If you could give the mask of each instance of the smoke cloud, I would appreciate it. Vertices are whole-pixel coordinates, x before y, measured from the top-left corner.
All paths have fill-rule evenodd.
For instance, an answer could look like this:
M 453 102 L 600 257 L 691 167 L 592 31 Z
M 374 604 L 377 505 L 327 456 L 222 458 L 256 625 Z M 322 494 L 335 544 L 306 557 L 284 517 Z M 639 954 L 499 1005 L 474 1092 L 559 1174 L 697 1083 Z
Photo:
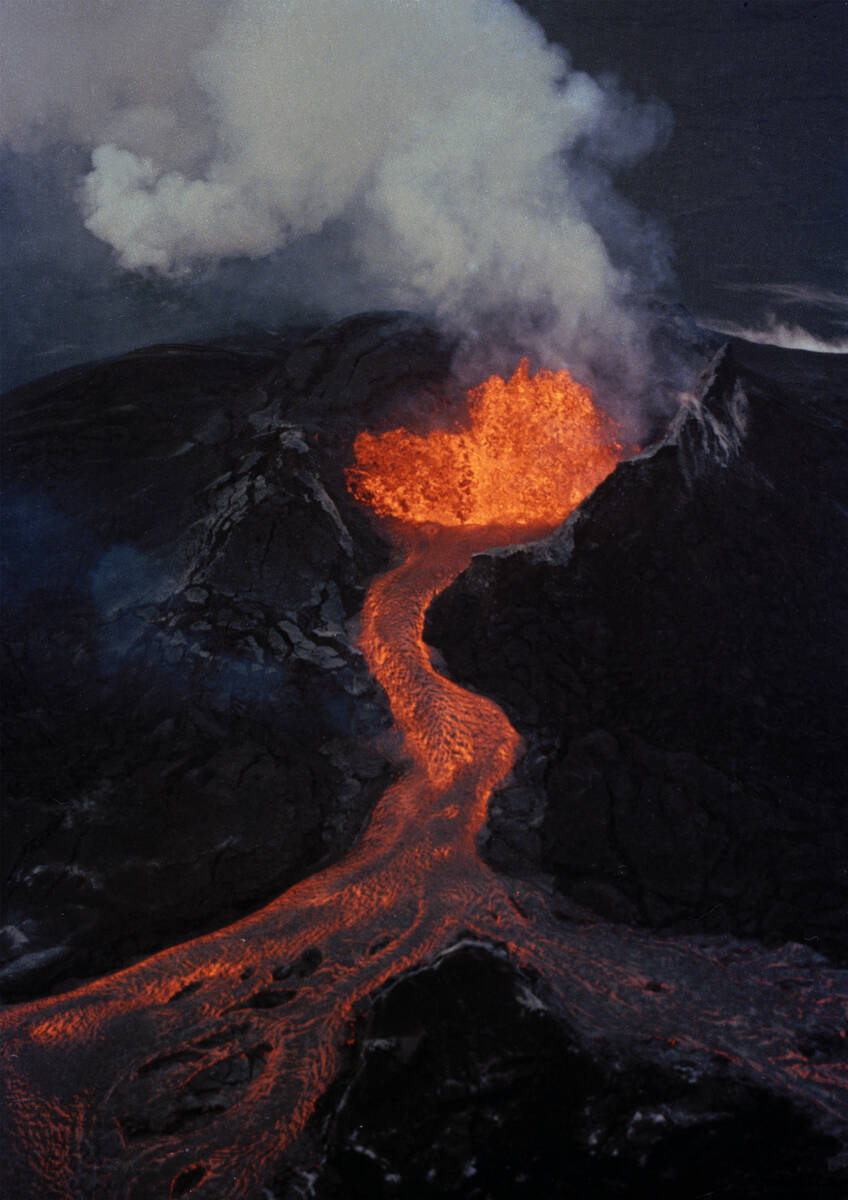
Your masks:
M 85 224 L 131 270 L 180 277 L 226 259 L 260 259 L 290 249 L 298 256 L 301 294 L 339 314 L 351 308 L 327 262 L 356 279 L 355 303 L 409 308 L 434 317 L 471 344 L 507 337 L 522 348 L 590 379 L 602 364 L 632 388 L 647 370 L 646 326 L 638 302 L 668 276 L 668 256 L 662 237 L 614 192 L 613 176 L 663 142 L 670 124 L 662 105 L 642 103 L 573 68 L 568 58 L 512 0 L 108 0 L 32 0 L 6 16 L 5 139 L 18 150 L 65 138 L 91 150 L 91 168 L 79 184 L 78 199 Z
M 848 295 L 802 282 L 791 283 L 725 284 L 725 290 L 748 293 L 755 299 L 762 296 L 768 305 L 746 322 L 730 321 L 723 317 L 706 314 L 700 315 L 701 324 L 718 332 L 759 344 L 771 345 L 784 349 L 831 354 L 848 354 Z
M 848 337 L 833 339 L 824 338 L 798 325 L 786 324 L 772 314 L 763 327 L 752 327 L 706 317 L 701 320 L 705 326 L 732 337 L 736 337 L 754 343 L 774 346 L 783 349 L 804 351 L 827 354 L 848 354 Z

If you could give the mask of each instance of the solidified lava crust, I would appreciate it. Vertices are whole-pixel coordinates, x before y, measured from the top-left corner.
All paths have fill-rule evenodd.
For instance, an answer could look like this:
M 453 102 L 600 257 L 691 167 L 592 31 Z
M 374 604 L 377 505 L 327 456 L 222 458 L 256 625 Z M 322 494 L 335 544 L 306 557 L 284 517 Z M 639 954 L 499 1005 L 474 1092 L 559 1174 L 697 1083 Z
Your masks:
M 498 1195 L 492 1164 L 458 1163 L 461 1146 L 492 1144 L 424 1111 L 435 1140 L 444 1143 L 436 1173 L 369 1127 L 358 1143 L 344 1106 L 367 1101 L 368 1069 L 357 1068 L 356 1054 L 382 1055 L 387 1097 L 429 1032 L 404 1015 L 404 997 L 420 987 L 425 1000 L 434 980 L 483 1024 L 493 1016 L 469 997 L 481 981 L 506 1011 L 523 1010 L 516 1053 L 540 1056 L 539 1039 L 571 1066 L 586 1100 L 580 1111 L 560 1108 L 583 1151 L 553 1159 L 563 1194 L 636 1186 L 651 1156 L 658 1172 L 664 1149 L 648 1131 L 666 1125 L 683 1164 L 687 1130 L 740 1119 L 750 1154 L 738 1153 L 733 1186 L 743 1190 L 756 1166 L 761 1117 L 773 1129 L 802 1112 L 817 1156 L 837 1155 L 847 1132 L 844 980 L 813 952 L 793 945 L 776 950 L 730 939 L 661 934 L 600 920 L 530 881 L 500 876 L 478 858 L 476 845 L 492 791 L 510 773 L 521 739 L 498 705 L 437 673 L 422 637 L 427 607 L 480 550 L 530 536 L 530 527 L 461 526 L 457 529 L 427 523 L 397 533 L 398 561 L 371 583 L 363 606 L 360 646 L 404 733 L 404 773 L 386 789 L 351 853 L 298 882 L 265 908 L 222 930 L 175 947 L 74 991 L 3 1010 L 0 1023 L 4 1062 L 2 1105 L 9 1149 L 1 1165 L 7 1194 L 79 1200 L 155 1200 L 187 1195 L 203 1200 L 254 1200 L 278 1181 L 287 1196 L 301 1195 L 309 1175 L 304 1154 L 317 1146 L 328 1170 L 317 1194 L 402 1195 L 404 1185 L 463 1195 Z M 498 1072 L 506 1078 L 501 1120 L 529 1082 L 482 1030 L 475 1031 L 482 1070 L 447 1101 L 497 1126 Z M 599 1098 L 620 1073 L 631 1080 L 630 1118 L 623 1130 Z M 345 1088 L 326 1147 L 315 1132 L 316 1108 L 338 1080 Z M 509 1193 L 519 1195 L 546 1178 L 537 1162 Z M 719 1078 L 726 1097 L 709 1116 Z M 290 645 L 306 634 L 291 621 Z M 456 1056 L 443 1052 L 446 1081 Z M 585 1148 L 606 1146 L 603 1163 Z M 290 437 L 286 452 L 304 454 Z

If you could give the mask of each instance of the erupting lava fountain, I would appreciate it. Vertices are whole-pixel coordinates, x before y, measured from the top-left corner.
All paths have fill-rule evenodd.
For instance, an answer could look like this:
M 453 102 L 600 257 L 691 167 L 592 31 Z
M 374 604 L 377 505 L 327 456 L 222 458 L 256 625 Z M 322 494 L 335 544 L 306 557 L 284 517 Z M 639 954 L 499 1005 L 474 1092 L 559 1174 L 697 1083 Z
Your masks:
M 376 436 L 362 432 L 354 443 L 355 463 L 347 472 L 348 483 L 357 498 L 391 521 L 394 538 L 406 554 L 402 564 L 374 582 L 365 601 L 360 644 L 373 674 L 384 688 L 415 769 L 404 786 L 415 791 L 418 778 L 429 780 L 427 803 L 432 804 L 462 775 L 475 797 L 456 810 L 457 826 L 473 839 L 485 819 L 488 795 L 514 764 L 519 739 L 496 704 L 458 687 L 434 671 L 422 638 L 425 613 L 431 601 L 467 564 L 472 554 L 484 548 L 527 540 L 552 530 L 611 472 L 622 452 L 611 422 L 595 408 L 589 390 L 574 382 L 566 371 L 529 376 L 525 360 L 507 383 L 495 375 L 469 395 L 469 427 L 419 436 L 400 429 Z
M 657 936 L 600 921 L 583 926 L 557 920 L 541 890 L 495 874 L 477 857 L 475 845 L 492 788 L 508 774 L 518 753 L 519 737 L 497 705 L 452 683 L 434 670 L 422 636 L 426 608 L 479 549 L 534 538 L 554 527 L 611 472 L 623 453 L 612 423 L 595 409 L 589 392 L 563 372 L 530 376 L 524 362 L 509 382 L 494 377 L 470 394 L 467 426 L 420 436 L 402 430 L 358 436 L 347 482 L 356 496 L 383 518 L 404 560 L 371 584 L 362 615 L 361 649 L 387 694 L 403 740 L 407 769 L 382 797 L 365 832 L 347 858 L 298 884 L 264 909 L 219 933 L 184 944 L 69 994 L 7 1009 L 0 1017 L 4 1067 L 0 1111 L 5 1122 L 4 1194 L 73 1200 L 162 1200 L 191 1193 L 193 1200 L 248 1200 L 268 1180 L 339 1070 L 355 1017 L 382 984 L 468 938 L 505 949 L 517 965 L 537 972 L 547 999 L 579 1040 L 607 1039 L 640 1060 L 723 1061 L 740 1074 L 792 1095 L 833 1128 L 845 1129 L 845 1085 L 838 1064 L 804 1058 L 798 1040 L 837 1028 L 846 1006 L 837 979 L 820 970 L 791 992 L 782 987 L 788 965 L 777 954 L 739 943 L 731 956 L 722 942 Z M 792 966 L 793 981 L 807 969 Z

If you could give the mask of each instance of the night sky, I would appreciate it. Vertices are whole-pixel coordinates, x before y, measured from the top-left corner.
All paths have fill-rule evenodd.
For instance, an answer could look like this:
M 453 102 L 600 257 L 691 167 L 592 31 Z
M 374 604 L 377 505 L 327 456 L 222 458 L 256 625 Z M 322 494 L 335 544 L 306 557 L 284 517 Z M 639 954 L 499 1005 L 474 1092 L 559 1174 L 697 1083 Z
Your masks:
M 846 282 L 846 77 L 844 53 L 848 7 L 843 0 L 724 0 L 708 4 L 675 0 L 524 0 L 523 8 L 539 21 L 549 39 L 567 48 L 575 67 L 597 77 L 612 75 L 640 101 L 661 100 L 672 117 L 641 161 L 615 169 L 615 186 L 659 229 L 675 272 L 665 283 L 700 319 L 728 329 L 741 328 L 779 344 L 844 350 L 848 344 L 848 286 Z M 248 325 L 276 328 L 292 320 L 330 317 L 370 307 L 416 307 L 357 268 L 333 220 L 269 254 L 210 254 L 178 277 L 120 267 L 112 247 L 85 229 L 78 204 L 79 188 L 104 129 L 68 117 L 79 96 L 47 81 L 73 77 L 76 66 L 105 108 L 132 104 L 134 84 L 118 95 L 133 58 L 157 51 L 159 75 L 189 73 L 191 55 L 213 35 L 215 4 L 203 6 L 205 25 L 193 28 L 188 5 L 170 0 L 159 10 L 179 26 L 165 56 L 134 30 L 151 6 L 134 0 L 40 0 L 4 14 L 6 135 L 0 160 L 4 254 L 2 269 L 3 382 L 7 387 L 58 368 L 154 341 L 209 337 Z M 128 32 L 114 80 L 100 79 L 88 59 L 91 26 L 100 13 Z M 177 103 L 177 125 L 167 134 L 173 144 L 192 134 Z M 20 108 L 19 79 L 36 95 Z M 362 55 L 351 46 L 353 68 Z

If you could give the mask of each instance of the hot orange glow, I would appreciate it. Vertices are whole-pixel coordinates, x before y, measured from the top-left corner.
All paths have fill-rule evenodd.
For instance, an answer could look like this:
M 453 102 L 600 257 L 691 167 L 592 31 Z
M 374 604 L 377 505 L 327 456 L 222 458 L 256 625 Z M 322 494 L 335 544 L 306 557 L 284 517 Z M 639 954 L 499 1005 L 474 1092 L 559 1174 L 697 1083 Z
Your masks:
M 377 436 L 363 431 L 354 442 L 355 464 L 348 470 L 348 482 L 357 498 L 380 514 L 416 524 L 525 526 L 558 524 L 611 472 L 622 453 L 613 425 L 595 406 L 589 390 L 573 380 L 567 371 L 542 371 L 531 377 L 525 359 L 508 382 L 495 375 L 469 394 L 469 427 L 434 431 L 422 437 L 401 428 Z
M 346 857 L 296 884 L 263 910 L 220 932 L 180 945 L 71 993 L 0 1011 L 0 1122 L 7 1134 L 0 1162 L 0 1193 L 57 1200 L 166 1200 L 191 1193 L 192 1200 L 253 1200 L 302 1131 L 341 1067 L 356 1016 L 382 985 L 470 938 L 504 947 L 515 963 L 544 980 L 546 1002 L 566 1019 L 580 1041 L 630 1042 L 650 1060 L 654 1045 L 687 1066 L 721 1055 L 737 1070 L 837 1118 L 847 1089 L 838 1062 L 807 1064 L 795 1047 L 793 1028 L 824 1040 L 844 1019 L 846 997 L 836 976 L 793 993 L 782 988 L 786 964 L 744 942 L 730 958 L 725 948 L 613 925 L 562 921 L 541 888 L 494 873 L 475 853 L 491 790 L 510 772 L 521 739 L 495 702 L 465 690 L 435 671 L 422 635 L 427 607 L 481 549 L 528 538 L 557 524 L 611 471 L 622 449 L 588 393 L 563 372 L 529 377 L 524 363 L 508 383 L 494 377 L 470 395 L 470 428 L 420 437 L 402 430 L 358 437 L 349 485 L 382 516 L 401 518 L 392 527 L 403 561 L 372 582 L 364 604 L 360 647 L 388 696 L 411 766 L 379 799 L 367 828 Z M 792 962 L 791 980 L 806 971 Z
M 463 569 L 476 550 L 517 541 L 556 526 L 613 469 L 622 451 L 612 424 L 595 406 L 590 392 L 565 371 L 530 374 L 525 359 L 508 382 L 495 375 L 468 394 L 468 426 L 448 431 L 436 429 L 423 436 L 399 428 L 377 436 L 362 432 L 354 442 L 355 463 L 346 474 L 353 493 L 381 515 L 401 520 L 401 530 L 418 529 L 415 536 L 400 531 L 406 561 L 371 585 L 364 607 L 360 644 L 371 669 L 387 693 L 394 718 L 403 733 L 406 751 L 434 787 L 433 803 L 461 772 L 470 772 L 476 780 L 477 800 L 469 832 L 476 833 L 485 818 L 485 804 L 492 788 L 510 771 L 521 741 L 497 705 L 436 675 L 422 637 L 425 613 L 431 599 Z

